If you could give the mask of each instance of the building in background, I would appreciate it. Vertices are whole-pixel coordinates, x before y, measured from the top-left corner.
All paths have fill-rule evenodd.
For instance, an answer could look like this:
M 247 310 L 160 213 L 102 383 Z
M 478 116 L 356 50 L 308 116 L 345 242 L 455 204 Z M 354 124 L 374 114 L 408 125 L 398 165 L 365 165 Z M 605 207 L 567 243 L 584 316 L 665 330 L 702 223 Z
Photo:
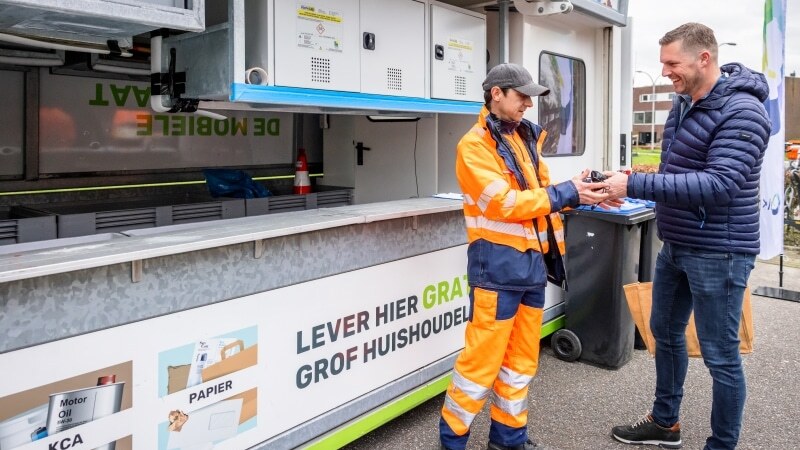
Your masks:
M 653 106 L 655 106 L 655 144 L 660 143 L 665 123 L 672 105 L 672 101 L 675 95 L 673 86 L 669 84 L 655 85 L 655 96 L 653 100 L 653 86 L 647 86 L 633 87 L 633 118 L 632 145 L 644 146 L 649 144 L 652 127 Z M 786 127 L 785 134 L 786 140 L 800 140 L 800 77 L 788 76 L 785 79 L 785 117 Z
M 633 87 L 633 118 L 632 145 L 646 145 L 651 143 L 651 135 L 654 131 L 655 136 L 652 142 L 659 143 L 663 132 L 665 123 L 669 112 L 672 106 L 672 101 L 675 95 L 672 84 L 655 85 L 655 96 L 653 96 L 653 86 Z M 655 126 L 653 131 L 653 129 L 653 110 L 655 113 Z

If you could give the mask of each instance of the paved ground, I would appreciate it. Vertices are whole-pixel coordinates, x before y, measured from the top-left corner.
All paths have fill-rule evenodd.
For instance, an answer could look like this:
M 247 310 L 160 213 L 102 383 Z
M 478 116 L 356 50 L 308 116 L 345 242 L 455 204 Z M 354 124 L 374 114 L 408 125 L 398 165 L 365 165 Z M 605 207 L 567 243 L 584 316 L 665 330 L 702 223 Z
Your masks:
M 612 425 L 632 422 L 651 407 L 654 387 L 654 361 L 645 350 L 635 350 L 632 361 L 616 371 L 602 369 L 578 362 L 566 363 L 555 358 L 551 349 L 545 346 L 542 350 L 540 370 L 532 386 L 530 397 L 530 431 L 543 443 L 562 450 L 654 448 L 646 446 L 637 447 L 618 444 L 608 436 Z M 800 303 L 753 296 L 753 312 L 756 336 L 754 353 L 745 356 L 748 397 L 739 449 L 779 450 L 800 448 L 796 433 L 800 406 Z M 415 409 L 347 446 L 348 450 L 438 449 L 437 423 L 443 395 L 439 395 Z M 685 449 L 701 449 L 710 431 L 709 423 L 711 391 L 711 379 L 701 359 L 691 359 L 682 410 L 683 441 Z M 750 280 L 751 288 L 761 286 L 778 287 L 778 266 L 775 261 L 758 262 Z M 784 288 L 800 291 L 800 258 L 796 252 L 788 252 L 784 272 Z M 475 421 L 468 449 L 485 449 L 488 433 L 488 413 L 484 410 Z

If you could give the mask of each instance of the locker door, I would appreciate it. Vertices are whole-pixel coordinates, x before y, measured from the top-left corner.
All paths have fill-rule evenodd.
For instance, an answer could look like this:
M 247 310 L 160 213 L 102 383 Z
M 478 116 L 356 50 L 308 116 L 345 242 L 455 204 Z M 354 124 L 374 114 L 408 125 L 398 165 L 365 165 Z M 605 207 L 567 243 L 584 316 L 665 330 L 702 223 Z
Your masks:
M 485 16 L 452 9 L 436 4 L 431 4 L 431 97 L 434 98 L 483 102 L 483 94 L 481 84 L 486 74 L 486 25 Z
M 275 36 L 275 85 L 284 86 L 357 92 L 360 88 L 359 65 L 359 0 L 275 0 Z
M 414 122 L 371 122 L 365 117 L 354 117 L 353 141 L 362 143 L 370 151 L 363 151 L 362 165 L 355 164 L 355 200 L 358 204 L 429 196 L 436 191 L 436 145 L 435 118 L 424 118 Z
M 375 94 L 404 96 L 424 98 L 425 94 L 424 86 L 425 78 L 425 4 L 415 0 L 368 0 L 361 3 L 361 92 Z

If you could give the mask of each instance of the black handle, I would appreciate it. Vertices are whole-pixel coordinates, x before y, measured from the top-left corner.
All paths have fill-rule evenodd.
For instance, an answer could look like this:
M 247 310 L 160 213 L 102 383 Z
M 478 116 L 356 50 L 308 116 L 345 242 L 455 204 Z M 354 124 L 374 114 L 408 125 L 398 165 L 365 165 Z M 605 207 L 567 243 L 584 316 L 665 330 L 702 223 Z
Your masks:
M 355 146 L 355 147 L 357 151 L 357 165 L 363 165 L 363 151 L 368 151 L 372 149 L 369 147 L 365 147 L 362 142 L 357 142 Z
M 363 48 L 369 50 L 375 50 L 375 33 L 365 32 L 363 34 Z
M 435 45 L 434 50 L 434 56 L 436 60 L 443 60 L 444 58 L 444 46 L 442 45 Z

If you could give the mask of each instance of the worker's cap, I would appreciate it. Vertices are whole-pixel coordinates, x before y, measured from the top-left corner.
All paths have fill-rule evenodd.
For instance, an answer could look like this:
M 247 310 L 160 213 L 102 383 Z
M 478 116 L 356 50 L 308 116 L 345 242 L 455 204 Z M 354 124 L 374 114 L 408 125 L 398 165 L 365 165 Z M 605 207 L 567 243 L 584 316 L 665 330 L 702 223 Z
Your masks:
M 494 66 L 488 73 L 482 85 L 484 91 L 491 90 L 492 87 L 497 86 L 501 88 L 511 88 L 521 93 L 532 97 L 548 95 L 551 90 L 534 82 L 532 77 L 528 71 L 520 65 L 509 63 Z

